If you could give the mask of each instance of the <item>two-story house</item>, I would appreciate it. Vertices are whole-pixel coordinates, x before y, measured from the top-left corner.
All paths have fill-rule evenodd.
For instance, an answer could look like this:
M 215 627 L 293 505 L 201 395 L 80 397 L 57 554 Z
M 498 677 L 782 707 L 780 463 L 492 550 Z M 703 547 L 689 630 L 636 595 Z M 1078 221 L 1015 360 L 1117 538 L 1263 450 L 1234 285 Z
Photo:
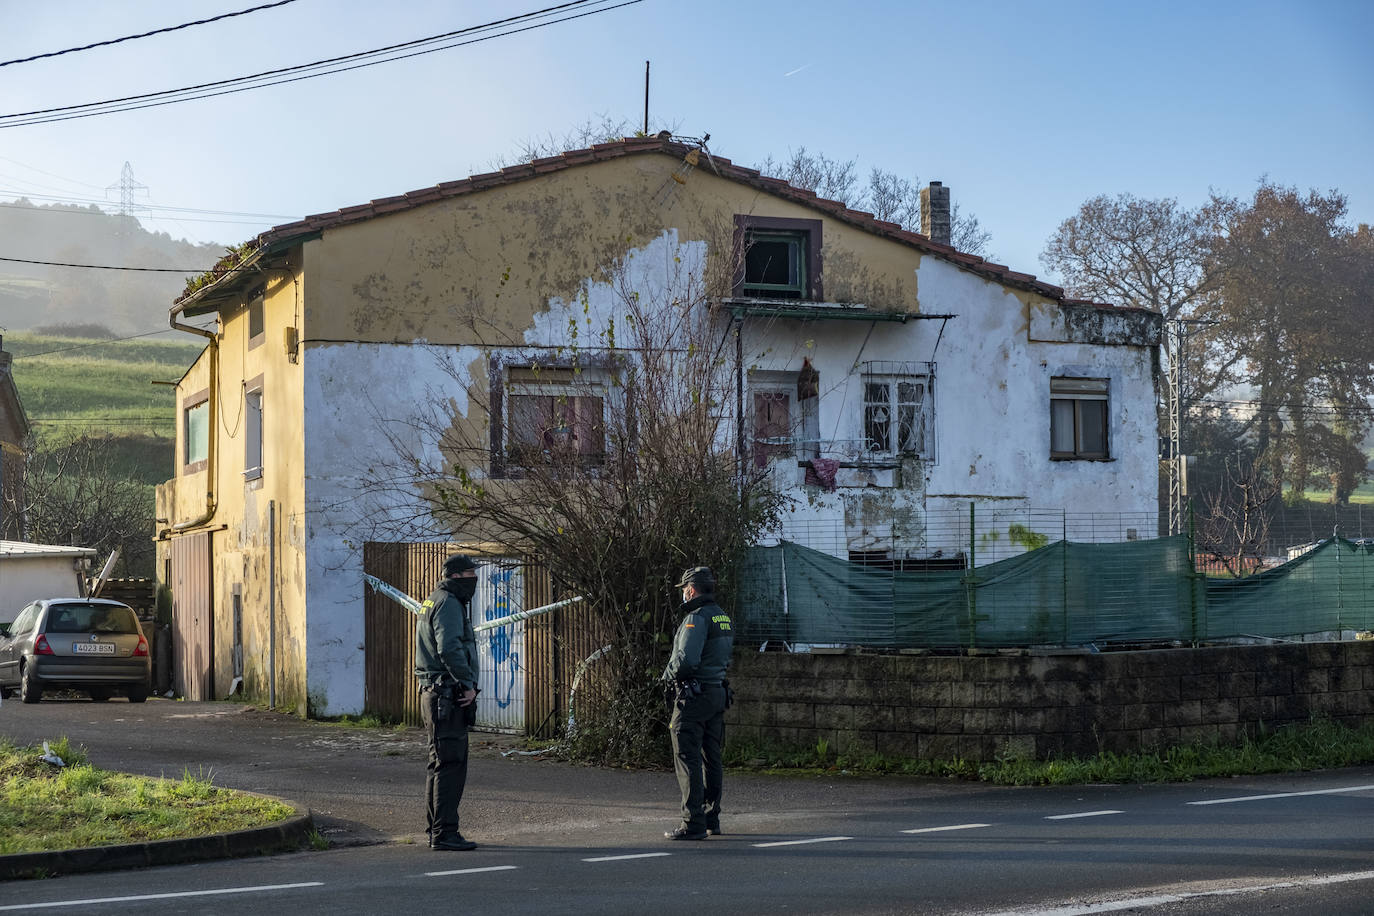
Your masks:
M 312 217 L 265 232 L 173 305 L 174 326 L 214 316 L 205 351 L 180 382 L 177 474 L 158 492 L 163 576 L 173 584 L 185 692 L 220 696 L 240 677 L 248 690 L 322 715 L 360 712 L 364 696 L 362 547 L 383 521 L 423 515 L 428 494 L 419 485 L 380 500 L 364 480 L 396 462 L 398 424 L 438 409 L 483 448 L 444 452 L 439 441 L 406 444 L 479 480 L 509 477 L 523 449 L 561 447 L 597 459 L 613 394 L 597 388 L 598 350 L 616 351 L 641 293 L 674 308 L 701 302 L 697 332 L 732 342 L 718 369 L 730 377 L 722 404 L 734 448 L 796 498 L 781 535 L 859 563 L 954 554 L 968 533 L 932 529 L 929 519 L 965 517 L 967 506 L 1059 506 L 1149 521 L 1156 513 L 1155 382 L 1160 316 L 1065 298 L 1062 290 L 948 246 L 948 188 L 927 188 L 927 234 L 909 232 L 662 136 L 610 143 Z

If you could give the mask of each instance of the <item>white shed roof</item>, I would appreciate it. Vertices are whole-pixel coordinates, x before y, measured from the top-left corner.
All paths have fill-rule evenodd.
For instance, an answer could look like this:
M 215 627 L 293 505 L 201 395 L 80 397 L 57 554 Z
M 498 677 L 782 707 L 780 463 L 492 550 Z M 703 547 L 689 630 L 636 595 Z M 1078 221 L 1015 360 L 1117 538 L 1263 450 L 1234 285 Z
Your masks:
M 46 557 L 50 558 L 71 557 L 93 557 L 96 553 L 96 549 L 69 546 L 37 544 L 27 542 L 0 540 L 0 560 L 8 558 L 33 557 Z

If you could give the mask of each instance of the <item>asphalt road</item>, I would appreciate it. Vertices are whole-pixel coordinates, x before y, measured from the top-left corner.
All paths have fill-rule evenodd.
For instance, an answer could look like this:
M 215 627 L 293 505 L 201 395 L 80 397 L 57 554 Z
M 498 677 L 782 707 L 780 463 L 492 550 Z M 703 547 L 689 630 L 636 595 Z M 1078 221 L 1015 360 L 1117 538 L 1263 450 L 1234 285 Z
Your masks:
M 0 884 L 0 912 L 147 913 L 378 913 L 403 907 L 497 913 L 869 913 L 1034 914 L 1367 913 L 1374 909 L 1374 768 L 1174 785 L 1013 789 L 929 780 L 771 777 L 728 773 L 724 836 L 699 843 L 668 843 L 660 835 L 676 821 L 676 786 L 670 772 L 605 771 L 510 754 L 510 739 L 478 740 L 463 810 L 463 831 L 482 845 L 472 853 L 435 853 L 423 846 L 423 749 L 420 732 L 362 730 L 302 721 L 234 704 L 151 701 L 143 705 L 46 700 L 35 707 L 6 702 L 0 709 L 0 733 L 22 744 L 65 736 L 85 746 L 99 767 L 154 774 L 211 773 L 217 784 L 278 795 L 311 806 L 338 847 L 322 852 Z

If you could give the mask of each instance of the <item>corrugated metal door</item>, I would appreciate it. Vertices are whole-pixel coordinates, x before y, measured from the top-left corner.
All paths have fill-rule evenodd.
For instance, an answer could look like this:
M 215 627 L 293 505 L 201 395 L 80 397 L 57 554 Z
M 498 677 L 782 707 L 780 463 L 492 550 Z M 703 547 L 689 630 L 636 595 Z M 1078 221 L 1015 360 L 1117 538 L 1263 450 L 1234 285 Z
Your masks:
M 171 544 L 174 682 L 177 694 L 189 700 L 206 700 L 214 698 L 214 661 L 210 532 L 174 538 Z
M 480 670 L 480 690 L 477 714 L 477 726 L 521 735 L 525 729 L 525 676 L 524 651 L 525 621 L 520 621 L 477 633 Z M 472 605 L 472 621 L 474 626 L 526 610 L 523 568 L 515 559 L 487 559 L 479 572 L 478 589 Z

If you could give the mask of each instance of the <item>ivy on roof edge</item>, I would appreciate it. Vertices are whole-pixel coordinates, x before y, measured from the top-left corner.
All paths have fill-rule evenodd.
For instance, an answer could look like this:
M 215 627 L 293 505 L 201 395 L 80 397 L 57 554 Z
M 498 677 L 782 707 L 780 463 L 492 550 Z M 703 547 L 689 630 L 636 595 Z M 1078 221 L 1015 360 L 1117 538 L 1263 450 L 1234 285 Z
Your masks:
M 216 281 L 236 268 L 251 254 L 257 250 L 259 246 L 256 237 L 236 246 L 226 247 L 225 254 L 208 271 L 187 280 L 185 288 L 177 301 L 185 299 L 204 287 Z

